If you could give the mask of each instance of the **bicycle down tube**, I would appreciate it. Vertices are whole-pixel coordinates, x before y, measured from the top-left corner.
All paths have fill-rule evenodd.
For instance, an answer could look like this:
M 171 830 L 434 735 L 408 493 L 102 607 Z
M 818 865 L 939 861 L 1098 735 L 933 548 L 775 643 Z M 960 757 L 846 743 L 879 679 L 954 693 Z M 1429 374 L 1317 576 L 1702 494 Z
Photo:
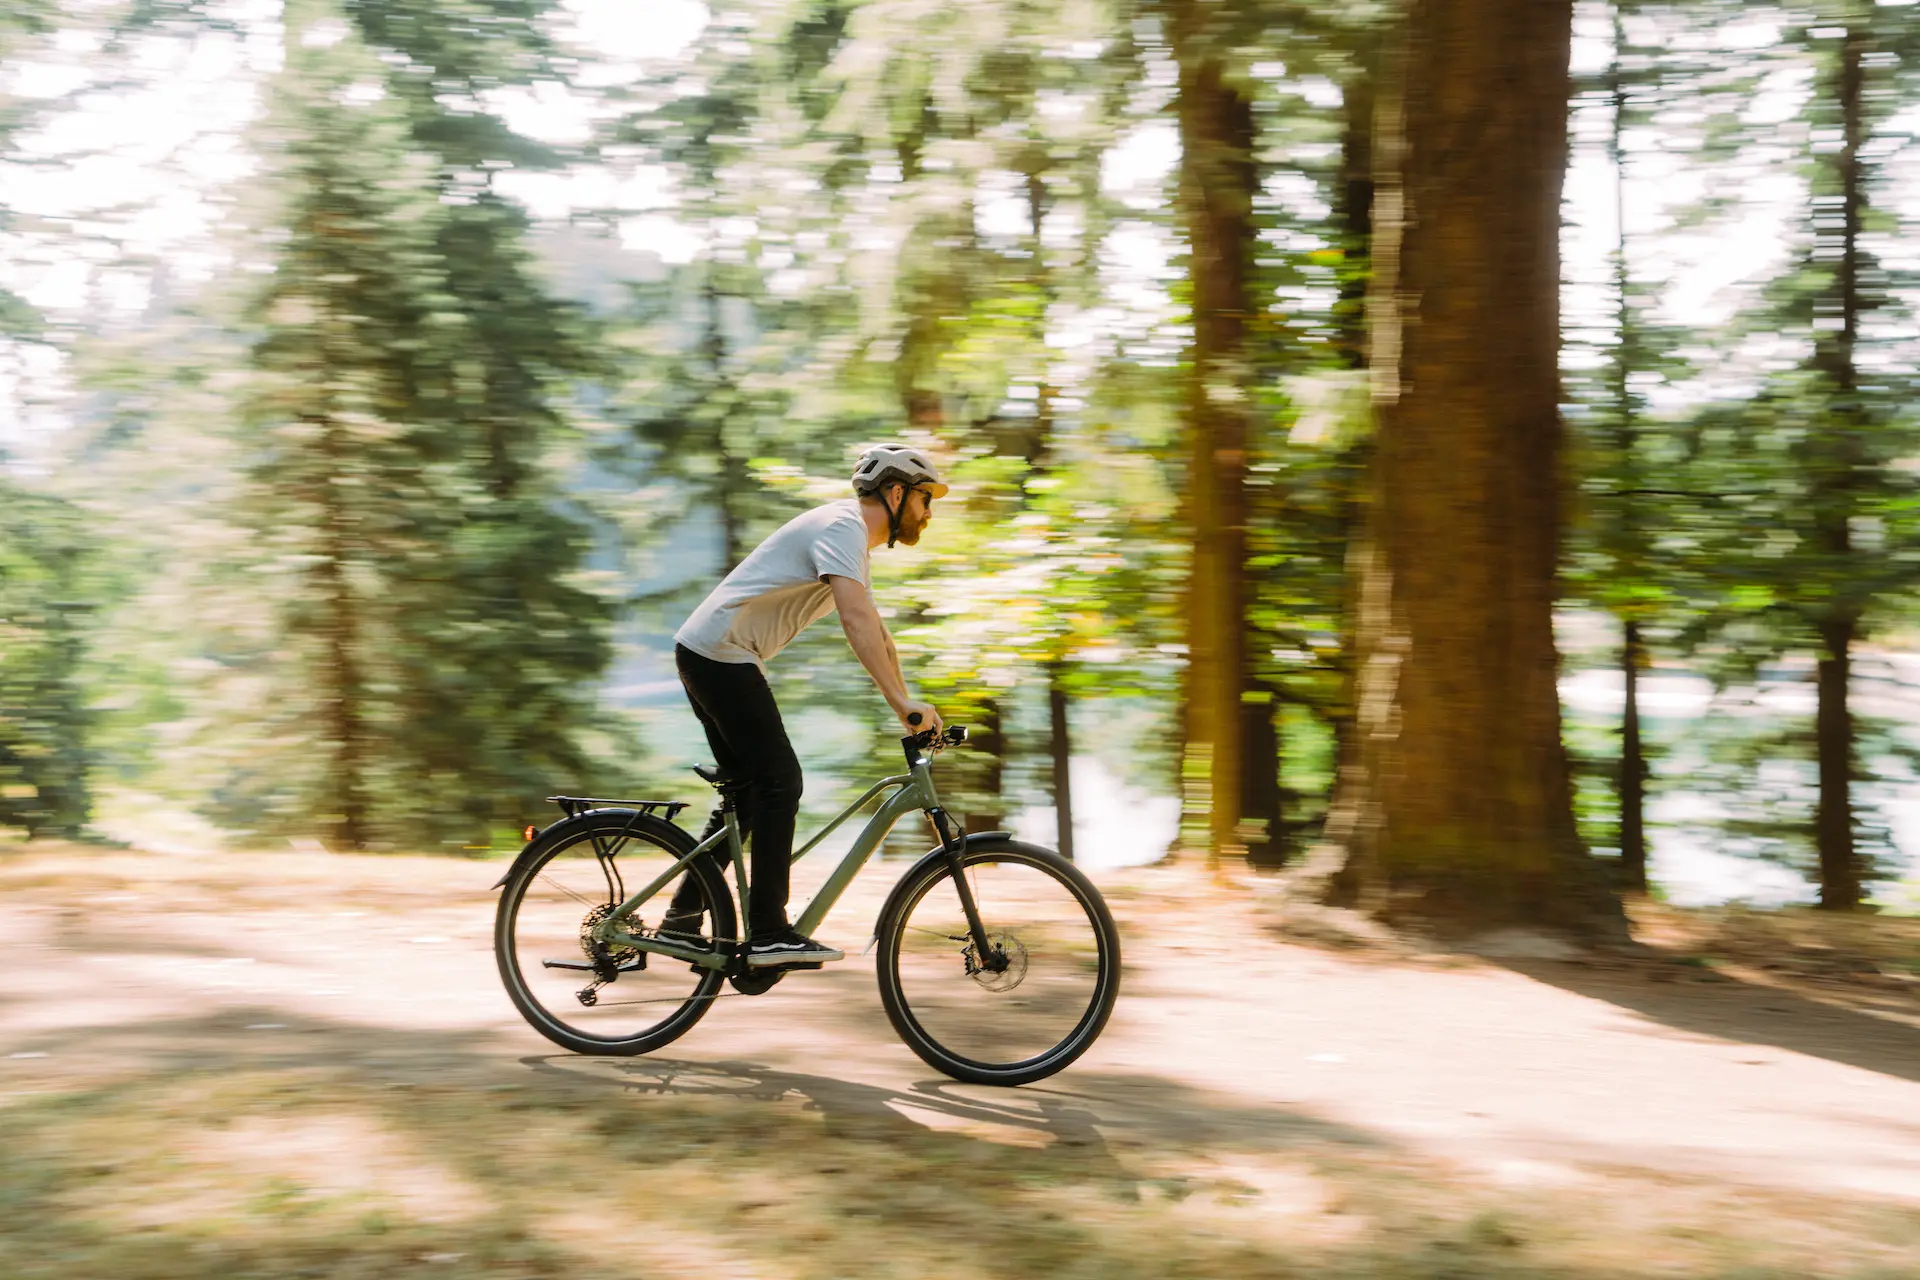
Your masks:
M 895 823 L 906 814 L 936 808 L 939 803 L 931 781 L 930 762 L 922 759 L 910 773 L 882 779 L 844 809 L 793 855 L 796 861 L 810 851 L 887 786 L 899 788 L 883 802 L 795 924 L 797 930 L 805 934 L 820 923 Z M 707 968 L 724 969 L 730 961 L 729 955 L 628 933 L 614 924 L 657 894 L 672 878 L 724 840 L 729 846 L 743 913 L 750 907 L 737 826 L 730 809 L 723 829 L 704 840 L 646 886 L 627 898 L 595 931 L 603 941 L 683 960 Z

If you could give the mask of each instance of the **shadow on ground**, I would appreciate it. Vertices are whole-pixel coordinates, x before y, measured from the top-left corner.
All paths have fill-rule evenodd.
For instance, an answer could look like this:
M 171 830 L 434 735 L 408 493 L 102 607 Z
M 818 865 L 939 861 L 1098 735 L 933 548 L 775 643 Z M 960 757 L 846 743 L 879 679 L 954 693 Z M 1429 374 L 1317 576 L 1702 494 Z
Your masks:
M 1533 980 L 1626 1009 L 1676 1031 L 1792 1051 L 1905 1080 L 1920 1082 L 1920 1028 L 1770 986 L 1755 984 L 1717 972 L 1695 970 L 1661 959 L 1640 960 L 1615 967 L 1599 967 L 1584 961 L 1506 959 L 1498 963 Z
M 1025 1090 L 994 1090 L 927 1079 L 898 1089 L 736 1060 L 514 1057 L 492 1032 L 407 1032 L 315 1019 L 264 1002 L 195 1018 L 62 1030 L 59 1067 L 41 1066 L 35 1090 L 15 1090 L 0 1111 L 0 1275 L 198 1280 L 303 1277 L 774 1277 L 1039 1275 L 1109 1280 L 1286 1276 L 1452 1278 L 1554 1274 L 1596 1280 L 1662 1273 L 1743 1279 L 1808 1274 L 1800 1249 L 1817 1249 L 1823 1274 L 1887 1275 L 1920 1244 L 1920 1223 L 1882 1207 L 1800 1197 L 1774 1205 L 1752 1189 L 1689 1184 L 1685 1234 L 1632 1237 L 1608 1226 L 1609 1198 L 1581 1188 L 1573 1202 L 1481 1186 L 1374 1133 L 1284 1107 L 1258 1106 L 1153 1076 L 1083 1073 Z M 1779 1244 L 1729 1231 L 1756 1212 L 1828 1224 Z

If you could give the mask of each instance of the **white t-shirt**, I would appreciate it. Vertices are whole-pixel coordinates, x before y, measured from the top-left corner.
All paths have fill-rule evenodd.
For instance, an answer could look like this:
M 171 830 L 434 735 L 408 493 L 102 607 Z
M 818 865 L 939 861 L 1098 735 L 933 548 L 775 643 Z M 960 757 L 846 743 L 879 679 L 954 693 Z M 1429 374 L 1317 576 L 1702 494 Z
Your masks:
M 815 508 L 789 521 L 760 544 L 713 590 L 674 635 L 677 644 L 719 662 L 763 664 L 787 645 L 807 626 L 835 609 L 828 575 L 844 576 L 870 586 L 868 532 L 858 499 L 844 499 Z

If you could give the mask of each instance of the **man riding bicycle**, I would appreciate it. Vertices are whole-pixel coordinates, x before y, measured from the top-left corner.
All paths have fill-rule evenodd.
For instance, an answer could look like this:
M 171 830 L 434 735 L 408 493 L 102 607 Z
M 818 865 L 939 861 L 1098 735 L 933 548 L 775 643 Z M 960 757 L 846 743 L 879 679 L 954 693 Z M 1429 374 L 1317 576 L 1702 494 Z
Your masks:
M 736 795 L 737 817 L 751 844 L 748 966 L 759 968 L 840 960 L 845 955 L 794 931 L 786 914 L 793 837 L 803 778 L 763 666 L 815 620 L 836 609 L 854 652 L 909 733 L 943 727 L 938 712 L 909 693 L 895 647 L 871 596 L 869 554 L 878 545 L 915 544 L 931 519 L 931 502 L 949 491 L 923 452 L 903 445 L 882 445 L 865 451 L 851 476 L 856 497 L 827 503 L 790 520 L 745 557 L 705 599 L 675 634 L 675 665 L 724 778 L 742 788 Z M 697 895 L 688 881 L 662 923 L 662 933 L 697 924 Z

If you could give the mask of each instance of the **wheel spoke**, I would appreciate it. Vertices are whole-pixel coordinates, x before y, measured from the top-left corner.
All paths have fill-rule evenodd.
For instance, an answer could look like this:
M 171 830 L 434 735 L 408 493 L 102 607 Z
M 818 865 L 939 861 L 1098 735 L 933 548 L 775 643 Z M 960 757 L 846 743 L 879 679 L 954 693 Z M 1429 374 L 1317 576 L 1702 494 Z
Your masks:
M 550 883 L 553 887 L 570 896 L 583 905 L 590 908 L 602 904 L 577 892 L 567 885 L 556 880 L 551 880 L 544 883 Z

